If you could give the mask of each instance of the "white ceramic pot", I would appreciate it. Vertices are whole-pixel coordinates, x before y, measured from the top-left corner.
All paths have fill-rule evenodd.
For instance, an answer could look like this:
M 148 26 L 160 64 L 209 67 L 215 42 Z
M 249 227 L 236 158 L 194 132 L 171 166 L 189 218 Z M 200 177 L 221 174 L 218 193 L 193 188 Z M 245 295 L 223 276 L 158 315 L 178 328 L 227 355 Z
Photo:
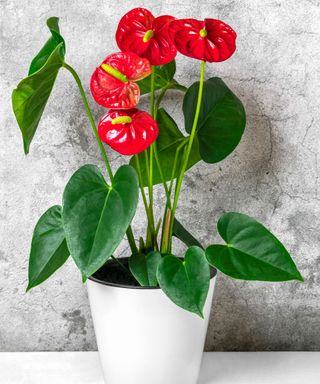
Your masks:
M 94 278 L 89 280 L 87 284 L 92 315 L 101 363 L 106 384 L 196 384 L 198 378 L 205 340 L 216 277 L 212 276 L 204 312 L 204 319 L 177 306 L 159 289 L 110 285 Z

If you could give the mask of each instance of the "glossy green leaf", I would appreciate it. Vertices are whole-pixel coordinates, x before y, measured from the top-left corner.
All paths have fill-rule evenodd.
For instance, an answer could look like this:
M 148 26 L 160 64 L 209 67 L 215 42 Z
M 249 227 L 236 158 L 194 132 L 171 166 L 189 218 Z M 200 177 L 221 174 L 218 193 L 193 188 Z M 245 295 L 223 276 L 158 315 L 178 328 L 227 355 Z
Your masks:
M 47 279 L 58 269 L 63 265 L 68 258 L 70 254 L 66 243 L 64 231 L 62 224 L 61 211 L 61 207 L 56 205 L 48 209 L 41 217 L 36 225 L 33 235 L 29 259 L 28 284 L 27 291 L 43 282 Z
M 61 53 L 64 58 L 65 52 L 65 43 L 63 38 L 60 33 L 58 22 L 59 22 L 59 18 L 55 17 L 52 17 L 47 20 L 47 25 L 52 35 L 47 41 L 43 47 L 31 62 L 28 74 L 29 76 L 40 69 L 46 62 L 52 53 L 59 44 L 62 43 Z
M 127 165 L 121 166 L 116 173 L 111 186 L 108 186 L 99 169 L 93 165 L 85 165 L 75 172 L 66 186 L 63 196 L 63 223 L 69 250 L 83 276 L 89 277 L 103 265 L 115 250 L 123 238 L 128 227 L 131 222 L 136 210 L 138 199 L 138 182 L 135 170 Z
M 173 236 L 174 236 L 180 240 L 186 245 L 189 247 L 193 246 L 197 246 L 203 249 L 203 248 L 199 241 L 189 232 L 186 229 L 177 219 L 175 216 L 173 224 Z
M 186 88 L 178 83 L 177 81 L 173 79 L 176 71 L 176 67 L 175 60 L 174 60 L 169 63 L 162 66 L 155 66 L 155 91 L 163 88 L 178 89 L 182 91 L 186 91 Z M 139 85 L 141 94 L 146 94 L 150 92 L 151 75 L 139 81 L 138 84 Z
M 139 253 L 132 255 L 129 259 L 129 268 L 131 272 L 141 286 L 146 286 L 153 287 L 158 285 L 156 274 L 159 263 L 161 259 L 161 253 L 153 251 L 146 255 Z
M 304 281 L 291 257 L 280 241 L 267 229 L 261 224 L 254 219 L 246 215 L 234 212 L 230 212 L 225 214 L 219 219 L 217 227 L 220 235 L 228 245 L 211 245 L 206 250 L 206 256 L 209 263 L 225 274 L 234 278 L 246 280 L 277 281 L 297 280 Z
M 172 117 L 162 108 L 158 110 L 157 121 L 159 129 L 159 134 L 156 143 L 158 155 L 164 178 L 167 181 L 171 179 L 173 168 L 176 152 L 179 147 L 185 147 L 188 143 L 189 137 L 185 137 L 180 131 Z M 187 168 L 188 169 L 201 160 L 198 148 L 198 141 L 194 140 L 193 146 L 191 151 Z M 143 186 L 147 186 L 148 181 L 147 178 L 145 155 L 143 152 L 138 155 L 142 174 Z M 156 162 L 154 161 L 153 185 L 155 185 L 162 182 L 161 176 Z M 177 161 L 177 165 L 176 170 L 173 176 L 176 178 L 182 161 L 183 148 L 181 148 Z M 130 164 L 137 169 L 135 157 L 131 157 Z
M 194 312 L 203 318 L 203 309 L 209 288 L 210 280 L 210 273 L 209 266 L 206 260 L 204 251 L 200 248 L 192 245 L 186 252 L 184 260 L 182 260 L 172 255 L 167 255 L 160 261 L 157 273 L 157 277 L 160 287 L 171 300 L 177 305 L 191 312 Z
M 199 151 L 202 159 L 208 163 L 215 163 L 221 161 L 231 153 L 237 146 L 243 134 L 246 122 L 245 110 L 241 102 L 231 91 L 220 78 L 212 78 L 204 82 L 202 104 L 197 129 L 197 135 L 199 142 Z M 194 118 L 198 96 L 199 82 L 195 82 L 188 90 L 184 98 L 183 106 L 183 110 L 185 118 L 185 129 L 190 134 Z
M 32 62 L 29 71 L 31 74 L 20 82 L 12 94 L 12 102 L 13 110 L 22 134 L 25 154 L 29 152 L 30 144 L 34 136 L 46 105 L 52 90 L 59 70 L 62 66 L 64 62 L 64 57 L 65 49 L 63 39 L 58 43 L 57 30 L 57 18 L 49 19 L 48 24 L 52 33 L 55 33 L 55 37 L 49 40 Z

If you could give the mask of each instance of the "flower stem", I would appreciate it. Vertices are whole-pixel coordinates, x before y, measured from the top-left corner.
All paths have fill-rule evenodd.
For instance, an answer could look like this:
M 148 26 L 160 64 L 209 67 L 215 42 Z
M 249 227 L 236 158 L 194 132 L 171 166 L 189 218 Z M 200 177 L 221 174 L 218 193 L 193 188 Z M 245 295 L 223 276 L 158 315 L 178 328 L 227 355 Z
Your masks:
M 150 113 L 152 117 L 154 117 L 154 113 L 155 95 L 155 67 L 153 66 L 151 66 L 151 70 L 150 87 Z
M 104 147 L 99 137 L 97 128 L 91 111 L 83 88 L 82 83 L 78 75 L 74 69 L 66 63 L 64 63 L 63 66 L 66 69 L 71 73 L 76 82 L 80 92 L 86 112 L 90 122 L 92 130 L 94 134 L 99 147 L 101 153 L 111 182 L 113 181 L 113 174 L 106 152 Z M 134 238 L 131 226 L 129 226 L 126 233 L 130 247 L 132 253 L 137 253 L 138 251 Z
M 187 148 L 184 156 L 182 166 L 177 180 L 176 185 L 173 204 L 172 208 L 170 229 L 169 234 L 169 247 L 168 251 L 171 251 L 172 235 L 172 231 L 174 218 L 178 203 L 180 193 L 184 175 L 185 171 L 187 167 L 189 158 L 193 143 L 196 132 L 198 122 L 200 113 L 203 92 L 203 88 L 205 67 L 205 61 L 201 61 L 200 79 L 199 86 L 197 103 L 195 112 L 194 119 L 190 135 Z
M 156 242 L 155 227 L 155 223 L 153 209 L 153 162 L 154 146 L 155 145 L 151 144 L 150 148 L 149 159 L 146 155 L 146 164 L 149 169 L 148 176 L 148 181 L 149 203 L 149 207 L 151 223 L 149 223 L 151 227 L 151 246 L 154 247 Z M 150 113 L 153 118 L 154 116 L 155 91 L 155 70 L 154 66 L 151 66 L 150 92 Z M 145 153 L 148 154 L 148 152 L 146 149 Z M 149 160 L 149 164 L 148 161 Z
M 157 166 L 159 171 L 160 176 L 164 189 L 167 201 L 167 204 L 171 207 L 170 193 L 162 171 L 160 160 L 158 155 L 156 141 L 154 144 L 154 148 L 153 148 Z
M 78 86 L 84 105 L 85 109 L 91 125 L 94 134 L 100 149 L 100 151 L 104 160 L 109 177 L 112 182 L 113 179 L 113 175 L 112 171 L 106 152 L 102 143 L 99 137 L 97 128 L 96 126 L 90 109 L 88 103 L 81 81 L 78 75 L 74 69 L 70 66 L 64 62 L 63 66 L 71 73 L 75 80 Z
M 181 157 L 183 158 L 185 151 L 186 148 L 184 148 L 186 145 L 187 141 L 183 141 L 178 147 L 176 150 L 173 168 L 171 176 L 169 191 L 169 195 L 170 207 L 167 202 L 164 212 L 162 232 L 161 243 L 161 253 L 167 253 L 171 247 L 169 242 L 171 222 L 172 213 L 171 208 L 172 210 L 171 203 L 171 194 L 173 186 L 173 182 L 175 178 L 175 172 L 176 174 L 178 160 L 180 153 L 181 149 L 184 149 L 184 150 Z
M 146 196 L 143 188 L 143 184 L 141 170 L 140 162 L 139 157 L 140 156 L 136 155 L 134 157 L 136 164 L 137 174 L 138 172 L 139 183 L 141 194 L 145 209 L 148 221 L 148 223 L 150 223 L 151 225 L 152 220 L 150 217 L 150 212 Z M 150 234 L 150 227 L 148 224 L 147 232 L 149 235 L 146 236 L 149 237 Z
M 150 184 L 150 167 L 149 162 L 148 149 L 147 148 L 144 152 L 146 169 L 147 183 L 149 199 L 149 205 L 147 202 L 146 210 L 148 219 L 147 232 L 150 236 L 148 237 L 146 242 L 148 247 L 153 247 L 154 233 L 154 226 L 153 205 L 153 197 L 152 184 Z M 143 186 L 142 179 L 141 179 L 140 184 L 143 191 Z M 139 162 L 138 154 L 136 157 Z

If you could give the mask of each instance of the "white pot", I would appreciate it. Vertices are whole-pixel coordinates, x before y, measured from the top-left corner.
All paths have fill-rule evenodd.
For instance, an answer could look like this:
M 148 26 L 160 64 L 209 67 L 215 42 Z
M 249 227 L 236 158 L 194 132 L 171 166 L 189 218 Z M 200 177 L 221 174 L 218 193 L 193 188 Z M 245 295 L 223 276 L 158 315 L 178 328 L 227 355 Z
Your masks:
M 105 283 L 95 279 L 88 280 L 87 284 L 92 315 L 104 378 L 106 384 L 196 384 L 198 378 L 216 278 L 214 275 L 211 279 L 210 286 L 204 310 L 204 319 L 177 306 L 159 289 L 117 286 Z

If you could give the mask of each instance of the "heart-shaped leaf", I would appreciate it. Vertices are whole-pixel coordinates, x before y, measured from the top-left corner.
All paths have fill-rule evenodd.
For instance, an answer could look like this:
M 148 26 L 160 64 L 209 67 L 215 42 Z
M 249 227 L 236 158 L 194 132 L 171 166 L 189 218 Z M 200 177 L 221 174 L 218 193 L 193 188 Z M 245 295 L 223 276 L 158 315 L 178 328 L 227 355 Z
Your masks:
M 237 146 L 243 134 L 246 122 L 245 111 L 241 102 L 231 91 L 220 78 L 215 77 L 204 82 L 202 103 L 199 118 L 197 129 L 197 135 L 199 142 L 199 151 L 202 159 L 208 163 L 215 163 L 221 161 L 231 153 Z M 185 95 L 183 105 L 183 110 L 185 118 L 185 129 L 190 134 L 193 123 L 196 108 L 199 86 L 199 82 L 196 82 L 190 87 Z
M 155 90 L 164 89 L 162 88 L 178 89 L 182 91 L 186 91 L 186 88 L 178 83 L 177 81 L 173 79 L 176 71 L 176 64 L 174 60 L 162 66 L 156 66 L 154 70 L 155 70 Z M 149 77 L 143 79 L 138 82 L 141 94 L 146 94 L 150 92 L 151 84 L 151 76 L 147 76 Z
M 93 165 L 85 165 L 73 174 L 66 187 L 63 196 L 63 223 L 69 250 L 83 276 L 89 277 L 101 267 L 113 253 L 123 238 L 136 210 L 138 199 L 138 183 L 135 170 L 129 165 L 121 166 L 116 173 L 111 186 L 108 186 L 99 169 Z
M 20 82 L 12 94 L 12 100 L 13 110 L 23 137 L 24 149 L 25 154 L 29 153 L 29 148 L 54 85 L 57 74 L 64 62 L 65 46 L 62 38 L 59 34 L 58 23 L 58 18 L 53 18 L 48 20 L 48 25 L 53 35 L 32 62 L 29 71 L 30 75 Z
M 234 278 L 246 280 L 277 281 L 299 280 L 304 281 L 291 257 L 280 241 L 267 229 L 261 224 L 254 219 L 246 215 L 233 212 L 229 212 L 224 214 L 219 220 L 217 225 L 219 233 L 228 245 L 211 245 L 206 250 L 206 256 L 209 263 L 225 274 Z
M 197 246 L 203 249 L 203 248 L 199 241 L 189 232 L 186 229 L 175 217 L 174 219 L 172 233 L 175 237 L 182 241 L 183 243 L 189 247 L 193 246 Z
M 203 309 L 209 288 L 210 280 L 210 273 L 209 266 L 205 258 L 205 253 L 200 247 L 192 246 L 186 252 L 184 260 L 182 260 L 172 255 L 165 256 L 160 262 L 158 267 L 157 276 L 158 281 L 161 288 L 170 299 L 177 305 L 191 312 L 194 312 L 203 318 Z
M 161 253 L 153 251 L 146 255 L 139 253 L 132 255 L 129 259 L 129 268 L 131 272 L 141 286 L 145 286 L 154 287 L 158 285 L 156 274 L 159 263 L 161 259 Z
M 66 243 L 64 231 L 62 224 L 61 213 L 61 206 L 53 206 L 46 211 L 41 217 L 36 225 L 33 235 L 29 260 L 28 284 L 27 291 L 43 282 L 47 279 L 58 269 L 63 265 L 68 258 L 70 254 Z
M 171 177 L 176 178 L 182 161 L 183 149 L 188 144 L 189 136 L 185 137 L 180 131 L 172 117 L 162 108 L 158 110 L 157 121 L 159 129 L 159 133 L 156 142 L 158 155 L 165 181 L 171 180 Z M 201 159 L 198 148 L 198 140 L 196 139 L 193 144 L 188 163 L 187 169 L 189 169 Z M 147 186 L 148 182 L 146 169 L 145 154 L 141 153 L 135 156 L 138 156 L 142 175 L 143 186 Z M 162 182 L 161 176 L 157 165 L 155 162 L 153 176 L 153 184 L 155 185 Z M 179 147 L 182 147 L 179 152 L 177 159 L 175 172 L 173 174 L 173 170 L 176 152 Z M 137 169 L 137 163 L 134 155 L 130 160 L 130 164 Z

